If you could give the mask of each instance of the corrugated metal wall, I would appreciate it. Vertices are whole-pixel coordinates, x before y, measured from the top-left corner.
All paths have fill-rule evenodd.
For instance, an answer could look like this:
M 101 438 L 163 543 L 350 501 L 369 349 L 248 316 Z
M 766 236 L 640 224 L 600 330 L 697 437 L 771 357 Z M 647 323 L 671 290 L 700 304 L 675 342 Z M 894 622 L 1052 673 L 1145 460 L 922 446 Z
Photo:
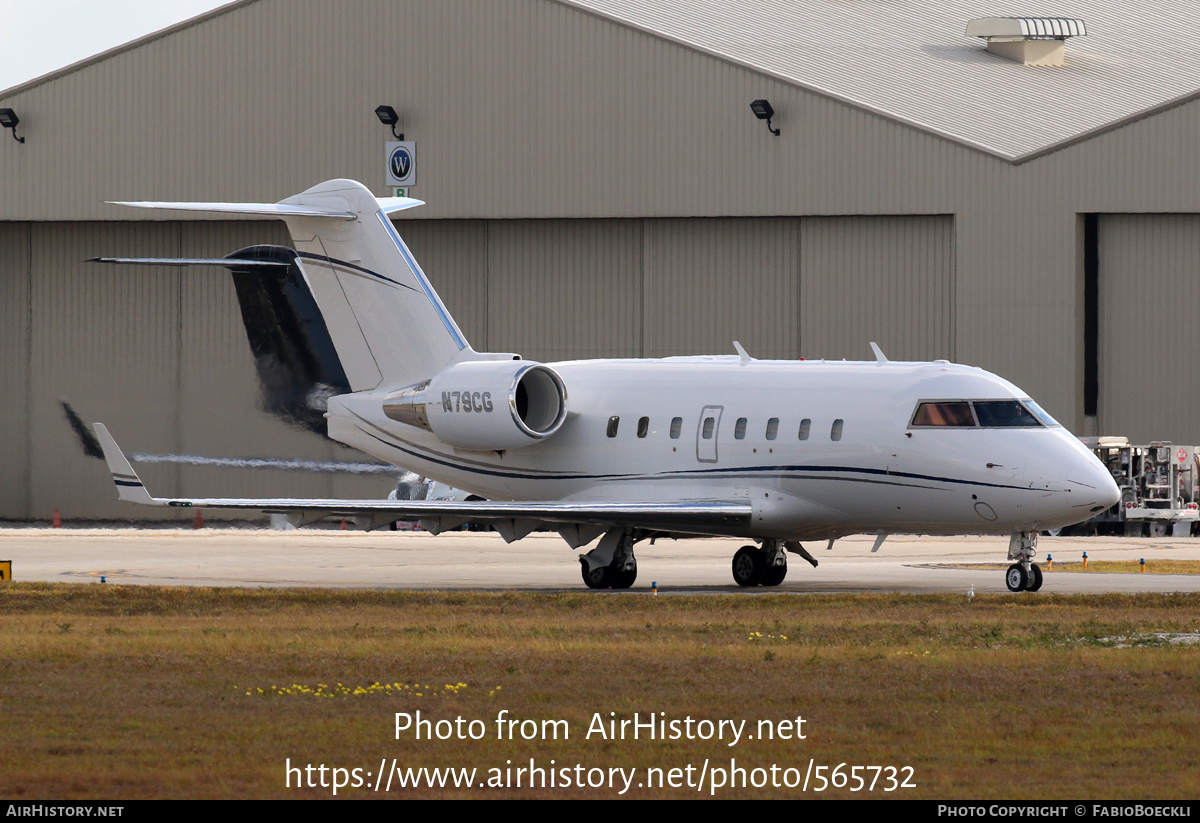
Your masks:
M 1200 382 L 1196 378 L 1194 363 L 1200 344 L 1200 214 L 1101 215 L 1099 221 L 1099 426 L 1103 434 L 1129 437 L 1136 444 L 1162 439 L 1184 444 L 1200 443 L 1200 428 L 1195 424 L 1200 410 Z
M 871 359 L 869 341 L 877 342 L 890 360 L 955 359 L 955 300 L 954 223 L 951 217 L 907 217 L 807 218 L 803 220 L 803 238 L 801 246 L 801 337 L 805 356 L 856 359 Z
M 721 60 L 548 0 L 342 0 L 260 0 L 3 100 L 20 114 L 27 143 L 0 151 L 0 177 L 7 186 L 0 219 L 86 220 L 123 218 L 105 199 L 276 200 L 331 177 L 353 177 L 384 194 L 383 142 L 392 136 L 372 115 L 379 103 L 393 104 L 402 118 L 398 128 L 418 143 L 418 195 L 429 203 L 419 218 L 644 217 L 947 213 L 962 184 L 954 172 L 974 151 Z M 748 110 L 751 99 L 771 98 L 783 136 L 776 138 Z
M 87 422 L 104 421 L 129 453 L 196 454 L 212 457 L 276 457 L 356 460 L 362 456 L 307 432 L 293 430 L 260 410 L 258 385 L 230 276 L 222 269 L 157 269 L 84 263 L 89 256 L 217 256 L 254 242 L 285 242 L 282 224 L 264 223 L 126 223 L 6 224 L 0 227 L 0 291 L 5 297 L 3 378 L 14 402 L 4 404 L 3 467 L 0 472 L 0 517 L 48 519 L 57 508 L 67 518 L 174 516 L 178 514 L 118 505 L 103 462 L 85 456 L 67 422 L 61 403 L 70 403 Z M 316 496 L 380 496 L 390 489 L 386 478 L 363 479 L 280 471 L 230 471 L 207 467 L 141 463 L 137 466 L 147 484 L 159 494 L 258 496 L 270 493 Z
M 0 144 L 0 221 L 84 221 L 82 226 L 0 223 L 3 310 L 4 376 L 17 390 L 3 412 L 7 432 L 28 432 L 5 443 L 4 508 L 44 516 L 47 501 L 8 479 L 36 475 L 45 438 L 60 436 L 54 397 L 97 389 L 114 358 L 143 373 L 118 387 L 160 405 L 145 415 L 174 420 L 172 448 L 201 448 L 206 419 L 225 427 L 253 411 L 253 388 L 220 384 L 252 374 L 236 329 L 236 309 L 212 278 L 194 274 L 113 276 L 112 283 L 142 305 L 105 314 L 115 323 L 141 322 L 128 339 L 57 316 L 78 256 L 192 246 L 188 228 L 145 236 L 88 222 L 133 218 L 104 199 L 276 200 L 331 177 L 358 177 L 382 194 L 382 147 L 391 134 L 371 114 L 381 102 L 397 107 L 407 136 L 418 141 L 418 187 L 428 206 L 407 214 L 403 230 L 476 349 L 518 350 L 542 358 L 728 350 L 736 337 L 756 356 L 863 357 L 872 338 L 892 357 L 949 357 L 995 371 L 1023 387 L 1069 426 L 1082 424 L 1078 214 L 1200 212 L 1199 102 L 1187 103 L 1019 167 L 721 60 L 547 0 L 343 0 L 261 0 L 4 99 L 19 112 L 27 144 Z M 747 108 L 759 96 L 771 99 L 782 135 L 774 138 Z M 162 479 L 187 488 L 212 476 L 192 469 L 162 471 Z M 193 375 L 190 362 L 209 358 L 218 363 L 210 375 Z M 229 408 L 208 411 L 198 404 L 225 391 Z M 219 236 L 211 223 L 196 226 L 196 244 Z M 304 453 L 304 434 L 280 441 L 289 452 Z M 171 340 L 170 354 L 147 354 L 143 345 Z M 198 304 L 213 312 L 170 324 Z M 1188 412 L 1187 430 L 1200 433 L 1200 411 Z M 46 377 L 61 362 L 66 384 Z M 110 295 L 79 293 L 103 307 Z M 595 218 L 592 226 L 549 219 Z M 112 252 L 93 244 L 112 233 Z M 171 215 L 136 214 L 152 224 Z M 69 461 L 56 471 L 79 476 Z M 171 400 L 152 399 L 173 385 Z
M 849 219 L 787 219 L 402 221 L 398 228 L 478 350 L 514 351 L 537 360 L 732 352 L 735 338 L 759 358 L 797 358 L 803 345 L 821 357 L 867 358 L 867 341 L 878 338 L 895 358 L 944 356 L 953 316 L 952 222 L 947 218 L 864 217 Z M 89 424 L 100 419 L 129 453 L 354 460 L 360 456 L 262 412 L 258 382 L 231 279 L 222 269 L 103 266 L 81 262 L 88 256 L 216 256 L 259 242 L 287 243 L 282 226 L 271 222 L 5 224 L 2 267 L 5 302 L 6 383 L 29 407 L 6 405 L 5 452 L 0 517 L 49 517 L 56 508 L 69 518 L 177 516 L 118 505 L 102 462 L 84 456 L 60 406 L 70 402 Z M 180 465 L 138 464 L 146 483 L 160 495 L 381 497 L 389 489 L 385 479 Z
M 32 411 L 30 356 L 31 317 L 32 309 L 29 260 L 30 250 L 30 225 L 26 223 L 0 223 L 0 353 L 0 378 L 4 399 L 0 404 L 0 507 L 0 516 L 24 516 L 30 510 L 30 485 L 32 445 L 31 431 Z
M 595 357 L 631 357 L 639 354 L 642 329 L 641 226 L 638 221 L 618 220 L 493 221 L 488 226 L 487 286 L 489 329 L 487 344 L 491 350 L 516 352 L 532 359 L 561 360 Z
M 175 273 L 164 275 L 136 269 L 106 269 L 83 263 L 85 248 L 101 249 L 112 255 L 174 256 L 178 246 L 178 228 L 134 223 L 39 225 L 32 226 L 30 273 L 32 297 L 31 374 L 32 510 L 47 516 L 58 508 L 66 516 L 95 511 L 79 503 L 96 498 L 95 478 L 105 476 L 100 463 L 83 457 L 58 405 L 64 400 L 81 406 L 82 413 L 112 423 L 117 431 L 138 431 L 140 451 L 171 452 L 178 450 L 179 394 L 179 278 Z M 147 483 L 178 488 L 178 471 L 168 468 L 147 470 Z
M 645 238 L 646 356 L 735 353 L 731 341 L 738 340 L 753 356 L 763 358 L 795 358 L 799 352 L 798 293 L 800 279 L 798 221 L 782 219 L 725 218 L 721 219 L 647 220 Z

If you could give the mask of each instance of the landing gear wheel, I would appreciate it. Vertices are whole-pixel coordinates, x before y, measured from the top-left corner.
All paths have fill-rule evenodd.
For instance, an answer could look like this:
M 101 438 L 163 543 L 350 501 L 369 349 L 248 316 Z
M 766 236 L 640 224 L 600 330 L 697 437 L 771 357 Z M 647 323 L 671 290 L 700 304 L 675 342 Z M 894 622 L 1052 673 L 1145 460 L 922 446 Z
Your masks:
M 735 582 L 741 587 L 751 587 L 759 584 L 763 578 L 764 564 L 760 550 L 754 546 L 744 546 L 738 550 L 733 559 L 732 570 Z
M 1012 564 L 1006 572 L 1006 583 L 1009 590 L 1013 592 L 1021 591 L 1026 589 L 1028 585 L 1028 576 L 1024 568 L 1019 564 Z
M 787 574 L 787 567 L 786 562 L 782 565 L 776 565 L 765 567 L 760 583 L 764 586 L 778 586 L 783 582 Z
M 583 557 L 580 558 L 583 582 L 591 589 L 597 589 L 608 588 L 610 585 L 610 568 L 606 566 L 601 566 L 594 569 L 589 569 L 589 565 Z
M 614 589 L 629 589 L 634 583 L 637 576 L 636 560 L 631 558 L 633 564 L 632 568 L 627 570 L 618 568 L 614 565 L 607 568 L 608 574 L 609 586 Z
M 1026 588 L 1027 591 L 1034 592 L 1038 591 L 1041 587 L 1043 582 L 1043 572 L 1037 564 L 1032 564 L 1030 568 L 1030 573 Z

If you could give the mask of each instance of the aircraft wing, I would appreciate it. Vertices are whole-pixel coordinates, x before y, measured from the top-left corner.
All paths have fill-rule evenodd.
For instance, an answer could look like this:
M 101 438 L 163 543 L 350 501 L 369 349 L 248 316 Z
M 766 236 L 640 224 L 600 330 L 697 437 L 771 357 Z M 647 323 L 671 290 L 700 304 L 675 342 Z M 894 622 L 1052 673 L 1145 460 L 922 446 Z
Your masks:
M 329 516 L 353 518 L 359 527 L 373 530 L 399 520 L 419 520 L 423 528 L 435 533 L 470 522 L 491 522 L 506 539 L 519 539 L 545 523 L 557 528 L 583 524 L 637 526 L 661 531 L 698 534 L 726 531 L 732 526 L 749 526 L 752 512 L 749 500 L 686 500 L 665 502 L 589 501 L 413 501 L 377 499 L 162 498 L 152 497 L 104 425 L 99 423 L 93 425 L 121 500 L 145 505 L 180 508 L 195 507 L 285 513 L 295 525 L 305 525 Z

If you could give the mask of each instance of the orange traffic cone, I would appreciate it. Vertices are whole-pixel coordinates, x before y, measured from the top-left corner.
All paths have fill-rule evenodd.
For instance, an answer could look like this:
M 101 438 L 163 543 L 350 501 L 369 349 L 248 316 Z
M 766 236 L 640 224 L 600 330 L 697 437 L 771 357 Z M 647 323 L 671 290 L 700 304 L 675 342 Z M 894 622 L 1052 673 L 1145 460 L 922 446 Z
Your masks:
M 62 524 L 60 514 L 57 508 L 54 512 L 52 523 L 52 528 L 61 528 Z
M 193 529 L 199 529 L 204 528 L 204 521 L 201 509 L 197 509 L 196 512 L 193 523 Z

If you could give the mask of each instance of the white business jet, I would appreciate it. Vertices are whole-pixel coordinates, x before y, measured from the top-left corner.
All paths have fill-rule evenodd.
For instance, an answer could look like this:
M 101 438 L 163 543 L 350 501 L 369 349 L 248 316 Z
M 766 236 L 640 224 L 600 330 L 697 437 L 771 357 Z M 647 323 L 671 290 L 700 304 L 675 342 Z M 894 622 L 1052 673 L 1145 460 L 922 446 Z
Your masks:
M 733 577 L 740 586 L 778 586 L 785 578 L 789 551 L 818 564 L 800 541 L 829 541 L 851 534 L 872 534 L 877 551 L 888 534 L 1011 534 L 1006 584 L 1011 591 L 1039 589 L 1043 574 L 1033 560 L 1038 532 L 1079 522 L 1117 503 L 1119 488 L 1092 453 L 1013 384 L 980 369 L 946 362 L 890 362 L 873 342 L 875 360 L 866 362 L 756 360 L 735 342 L 736 355 L 537 363 L 511 353 L 474 352 L 392 224 L 389 214 L 422 204 L 410 198 L 376 198 L 359 182 L 333 179 L 276 204 L 124 202 L 135 207 L 275 216 L 286 222 L 296 247 L 286 255 L 193 260 L 105 258 L 103 262 L 218 265 L 271 276 L 283 266 L 297 266 L 320 309 L 352 391 L 328 399 L 329 436 L 383 460 L 472 493 L 468 501 L 294 499 L 158 498 L 150 495 L 103 424 L 94 425 L 121 500 L 155 506 L 248 509 L 287 514 L 297 526 L 329 516 L 351 517 L 360 528 L 372 529 L 410 518 L 435 533 L 469 522 L 488 522 L 509 542 L 540 528 L 555 528 L 572 549 L 600 542 L 580 557 L 583 581 L 591 588 L 629 588 L 636 579 L 635 543 L 650 537 L 735 536 L 754 541 L 733 556 Z

